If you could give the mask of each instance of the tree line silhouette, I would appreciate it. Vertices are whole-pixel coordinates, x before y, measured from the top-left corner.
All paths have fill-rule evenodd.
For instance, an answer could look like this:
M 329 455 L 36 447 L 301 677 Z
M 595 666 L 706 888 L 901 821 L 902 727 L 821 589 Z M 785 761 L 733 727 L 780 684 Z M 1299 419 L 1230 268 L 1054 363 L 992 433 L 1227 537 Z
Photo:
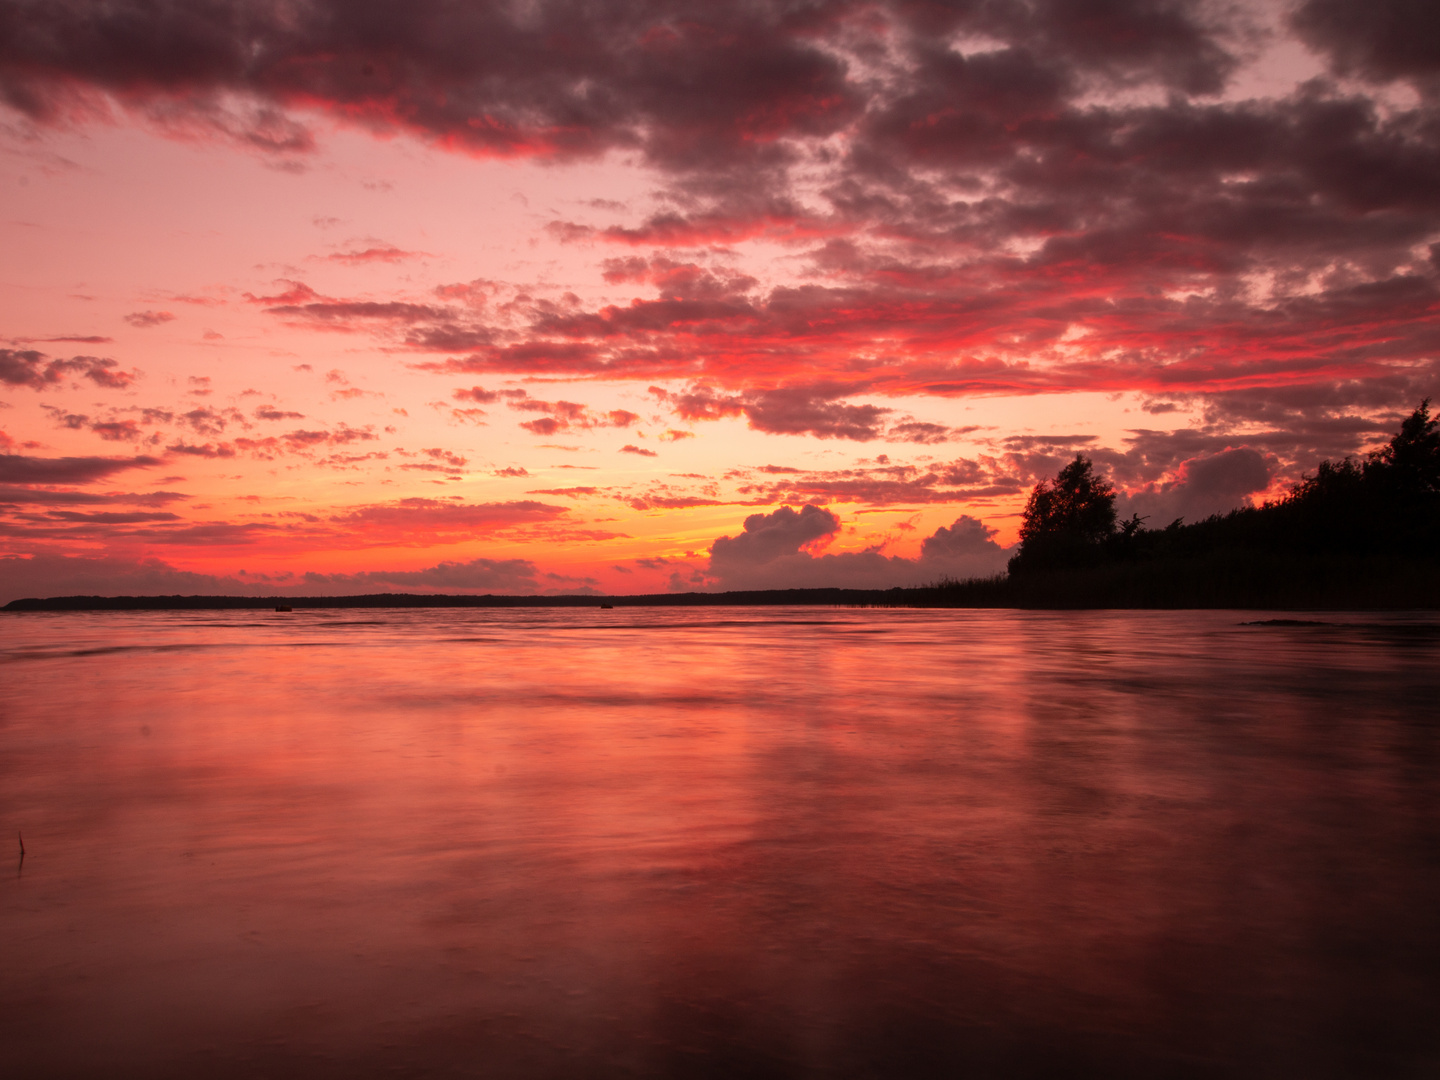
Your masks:
M 1352 607 L 1399 608 L 1440 607 L 1440 420 L 1431 417 L 1427 398 L 1414 410 L 1388 444 L 1365 457 L 1323 462 L 1280 499 L 1187 523 L 1180 518 L 1163 527 L 1148 528 L 1139 516 L 1117 521 L 1115 489 L 1083 454 L 1032 490 L 1024 512 L 1018 550 L 1009 562 L 1009 576 L 983 581 L 938 583 L 932 602 L 1025 607 Z

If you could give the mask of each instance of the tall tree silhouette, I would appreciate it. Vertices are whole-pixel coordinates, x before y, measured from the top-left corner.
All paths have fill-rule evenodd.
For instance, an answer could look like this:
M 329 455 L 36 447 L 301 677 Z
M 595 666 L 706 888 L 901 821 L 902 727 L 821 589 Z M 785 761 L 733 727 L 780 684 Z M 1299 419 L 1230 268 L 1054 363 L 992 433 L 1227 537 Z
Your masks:
M 1315 472 L 1304 477 L 1264 521 L 1275 545 L 1316 552 L 1326 551 L 1359 555 L 1392 554 L 1433 558 L 1440 538 L 1440 422 L 1430 416 L 1427 398 L 1405 421 L 1390 442 L 1364 459 L 1347 458 L 1338 462 L 1322 461 Z
M 1032 490 L 1025 509 L 1020 534 L 1020 549 L 1009 565 L 1010 573 L 1088 565 L 1098 559 L 1102 542 L 1116 531 L 1115 490 L 1104 478 L 1096 475 L 1090 458 L 1077 454 L 1075 460 L 1063 468 L 1053 481 L 1042 481 Z
M 1390 484 L 1404 493 L 1421 496 L 1440 494 L 1440 421 L 1429 415 L 1430 399 L 1426 398 L 1403 423 L 1401 429 L 1386 446 L 1372 455 L 1366 470 L 1377 469 L 1387 474 Z

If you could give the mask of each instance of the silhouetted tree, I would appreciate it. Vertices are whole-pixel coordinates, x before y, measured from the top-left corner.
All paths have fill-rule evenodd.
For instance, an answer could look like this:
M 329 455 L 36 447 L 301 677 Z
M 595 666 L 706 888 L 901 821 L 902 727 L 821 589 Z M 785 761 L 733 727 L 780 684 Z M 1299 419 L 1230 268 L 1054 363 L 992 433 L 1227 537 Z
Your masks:
M 970 582 L 963 589 L 969 603 L 1027 606 L 1325 606 L 1434 607 L 1440 604 L 1440 418 L 1431 416 L 1428 398 L 1407 417 L 1387 444 L 1367 455 L 1320 463 L 1281 499 L 1188 523 L 1178 520 L 1159 528 L 1146 528 L 1138 515 L 1116 523 L 1113 490 L 1080 455 L 1054 478 L 1036 485 L 1029 497 L 1009 578 L 982 587 Z
M 1306 475 L 1277 507 L 1267 508 L 1266 524 L 1274 546 L 1309 551 L 1362 555 L 1395 554 L 1433 558 L 1440 546 L 1440 422 L 1430 417 L 1427 398 L 1404 422 L 1389 443 L 1363 460 L 1348 458 L 1338 462 L 1322 461 L 1314 474 Z
M 1428 397 L 1403 423 L 1401 428 L 1388 445 L 1373 454 L 1366 468 L 1367 473 L 1373 470 L 1381 473 L 1393 488 L 1408 495 L 1440 495 L 1440 420 L 1430 417 Z
M 1020 535 L 1020 550 L 1008 565 L 1011 573 L 1040 569 L 1080 566 L 1096 561 L 1102 544 L 1116 529 L 1115 494 L 1112 486 L 1094 473 L 1093 463 L 1083 455 L 1077 455 L 1074 461 L 1063 468 L 1053 481 L 1042 481 L 1032 490 L 1024 512 Z

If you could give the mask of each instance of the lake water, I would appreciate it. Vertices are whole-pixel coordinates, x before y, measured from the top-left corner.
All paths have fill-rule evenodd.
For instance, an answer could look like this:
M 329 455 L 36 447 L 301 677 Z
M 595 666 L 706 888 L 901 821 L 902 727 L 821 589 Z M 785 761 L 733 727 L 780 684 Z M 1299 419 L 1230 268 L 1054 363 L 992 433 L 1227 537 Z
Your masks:
M 1436 1077 L 1440 1057 L 1440 624 L 1399 616 L 1316 615 L 1325 625 L 1242 625 L 1257 613 L 567 608 L 563 609 L 42 614 L 0 616 L 0 822 L 11 854 L 0 877 L 0 1070 L 9 1076 L 278 1077 Z

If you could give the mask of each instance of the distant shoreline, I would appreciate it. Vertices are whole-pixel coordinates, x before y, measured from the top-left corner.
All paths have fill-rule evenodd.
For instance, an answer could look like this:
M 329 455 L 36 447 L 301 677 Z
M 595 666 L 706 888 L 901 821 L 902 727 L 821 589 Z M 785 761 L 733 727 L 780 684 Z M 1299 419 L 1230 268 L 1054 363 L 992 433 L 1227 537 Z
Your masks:
M 590 595 L 467 595 L 391 593 L 319 597 L 173 596 L 77 596 L 17 599 L 5 605 L 0 611 L 13 612 L 131 610 L 261 610 L 288 607 L 292 609 L 411 608 L 630 607 L 837 605 L 864 605 L 909 606 L 905 598 L 916 589 L 860 590 L 835 588 L 702 593 L 697 592 L 608 596 Z
M 1154 562 L 880 589 L 823 588 L 615 595 L 470 595 L 391 593 L 332 596 L 70 596 L 16 599 L 0 608 L 0 612 L 148 611 L 457 608 L 739 607 L 814 606 L 1055 610 L 1289 610 L 1293 611 L 1440 610 L 1440 574 L 1429 562 L 1368 558 L 1268 558 L 1251 555 L 1247 558 L 1167 559 Z

